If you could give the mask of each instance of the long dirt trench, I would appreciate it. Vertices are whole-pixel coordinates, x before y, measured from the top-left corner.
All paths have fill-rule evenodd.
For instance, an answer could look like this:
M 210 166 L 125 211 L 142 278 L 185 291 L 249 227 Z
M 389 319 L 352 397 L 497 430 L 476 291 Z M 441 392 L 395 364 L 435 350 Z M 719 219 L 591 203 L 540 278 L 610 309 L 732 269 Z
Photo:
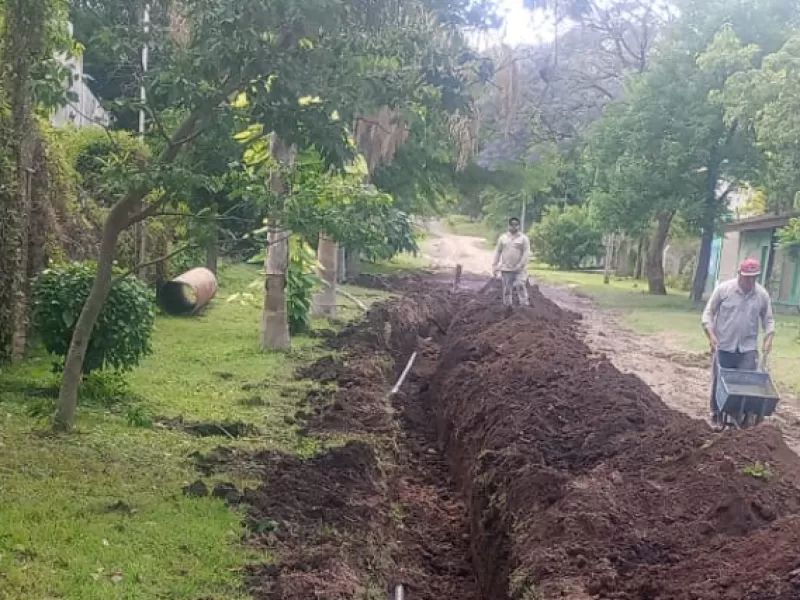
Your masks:
M 324 359 L 299 375 L 338 386 L 334 393 L 323 387 L 311 394 L 302 417 L 310 432 L 327 441 L 348 440 L 308 461 L 267 452 L 246 456 L 224 451 L 204 462 L 214 468 L 242 468 L 262 479 L 262 486 L 244 493 L 251 546 L 267 550 L 278 562 L 248 567 L 247 586 L 255 598 L 297 599 L 391 598 L 394 586 L 403 583 L 407 600 L 683 599 L 800 599 L 800 458 L 787 448 L 779 432 L 770 426 L 719 436 L 704 423 L 670 409 L 637 377 L 620 373 L 605 357 L 595 356 L 576 334 L 577 316 L 563 311 L 533 288 L 532 307 L 508 311 L 499 305 L 496 291 L 481 297 L 472 290 L 453 295 L 433 280 L 404 281 L 404 296 L 373 308 L 362 323 L 347 328 L 331 341 L 341 352 L 340 359 Z M 419 356 L 401 392 L 390 399 L 388 390 L 414 350 Z

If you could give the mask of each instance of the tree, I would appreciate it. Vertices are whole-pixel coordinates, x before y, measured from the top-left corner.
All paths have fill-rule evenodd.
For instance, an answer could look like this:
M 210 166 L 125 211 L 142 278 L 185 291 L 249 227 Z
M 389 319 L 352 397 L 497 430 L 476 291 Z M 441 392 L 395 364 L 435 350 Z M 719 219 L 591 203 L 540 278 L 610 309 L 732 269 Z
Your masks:
M 614 107 L 594 128 L 590 139 L 589 154 L 597 175 L 592 200 L 596 217 L 605 230 L 635 234 L 645 230 L 650 223 L 656 223 L 649 246 L 647 269 L 650 293 L 666 294 L 661 256 L 673 217 L 685 202 L 695 202 L 699 175 L 692 168 L 693 157 L 683 150 L 693 142 L 694 129 L 679 117 L 687 107 L 690 96 L 688 88 L 669 85 L 676 73 L 667 70 L 637 81 L 632 87 L 627 106 Z
M 760 66 L 735 74 L 726 81 L 724 90 L 719 97 L 724 104 L 727 124 L 738 123 L 740 127 L 752 130 L 755 134 L 757 145 L 765 160 L 766 169 L 753 182 L 764 187 L 765 193 L 765 208 L 775 212 L 781 212 L 797 208 L 800 189 L 800 144 L 797 139 L 800 134 L 800 121 L 797 113 L 800 107 L 798 79 L 800 70 L 796 57 L 800 51 L 800 33 L 795 32 L 778 52 L 766 56 Z
M 711 243 L 718 218 L 724 211 L 728 192 L 738 183 L 749 179 L 758 165 L 749 131 L 732 121 L 725 122 L 723 106 L 716 98 L 728 79 L 740 71 L 748 69 L 763 51 L 753 41 L 772 47 L 784 28 L 779 19 L 787 17 L 785 3 L 756 3 L 719 0 L 702 6 L 690 1 L 681 5 L 681 16 L 667 31 L 647 70 L 631 86 L 625 105 L 607 113 L 603 124 L 593 132 L 591 145 L 594 158 L 605 156 L 595 163 L 599 184 L 595 198 L 601 214 L 613 214 L 620 218 L 621 230 L 642 229 L 651 223 L 656 224 L 650 246 L 648 277 L 652 293 L 665 293 L 660 255 L 673 217 L 679 212 L 686 223 L 702 233 L 702 241 L 692 294 L 698 300 L 705 286 Z M 720 29 L 719 22 L 728 23 Z
M 678 7 L 681 15 L 665 40 L 685 60 L 695 62 L 700 92 L 709 104 L 704 126 L 698 130 L 707 134 L 697 142 L 703 163 L 697 166 L 706 174 L 702 206 L 687 214 L 687 221 L 694 224 L 702 232 L 701 243 L 691 296 L 696 301 L 700 301 L 706 282 L 713 235 L 721 215 L 725 210 L 728 191 L 755 176 L 759 169 L 759 157 L 754 153 L 751 132 L 734 121 L 725 122 L 722 106 L 715 98 L 728 79 L 779 47 L 787 37 L 787 29 L 799 19 L 797 5 L 778 0 L 756 1 L 715 0 L 711 2 L 684 0 Z
M 535 256 L 543 262 L 565 270 L 577 269 L 585 258 L 596 258 L 602 247 L 602 233 L 593 222 L 586 206 L 568 206 L 562 208 L 551 206 L 546 208 L 540 222 L 534 225 L 531 231 L 531 244 Z
M 73 25 L 75 38 L 85 49 L 83 59 L 85 72 L 88 76 L 86 83 L 95 95 L 106 103 L 112 118 L 112 127 L 132 131 L 138 130 L 138 111 L 135 104 L 139 97 L 142 74 L 141 52 L 144 44 L 149 41 L 151 48 L 149 60 L 150 67 L 157 70 L 168 58 L 165 54 L 171 48 L 163 43 L 164 33 L 170 29 L 171 17 L 176 14 L 170 8 L 179 2 L 171 0 L 69 0 L 69 17 Z M 149 7 L 151 35 L 146 35 L 142 26 L 142 20 L 145 6 Z M 165 104 L 152 97 L 150 103 L 164 108 Z
M 477 166 L 506 178 L 500 185 L 491 182 L 485 171 L 468 184 L 473 188 L 465 190 L 472 214 L 488 213 L 494 226 L 499 226 L 512 214 L 520 214 L 524 196 L 526 218 L 537 220 L 547 204 L 580 203 L 586 200 L 588 179 L 581 163 L 582 147 L 591 124 L 601 118 L 607 106 L 624 97 L 626 77 L 644 71 L 650 59 L 654 45 L 670 14 L 666 3 L 641 0 L 614 0 L 608 3 L 590 0 L 529 3 L 528 8 L 545 12 L 554 23 L 555 41 L 516 48 L 503 47 L 490 49 L 486 54 L 497 66 L 493 80 L 478 93 L 480 147 Z M 520 195 L 519 180 L 527 190 Z
M 10 107 L 7 136 L 3 138 L 4 153 L 13 164 L 12 178 L 5 183 L 0 211 L 0 360 L 24 355 L 27 340 L 30 288 L 28 273 L 29 234 L 32 214 L 34 210 L 32 176 L 35 171 L 33 163 L 38 131 L 35 120 L 36 98 L 35 94 L 37 69 L 49 61 L 63 28 L 58 22 L 60 4 L 53 0 L 5 0 L 2 4 L 2 88 L 8 96 L 2 98 Z
M 169 105 L 161 112 L 156 100 L 143 106 L 149 115 L 153 132 L 163 140 L 163 151 L 141 172 L 131 173 L 129 190 L 112 206 L 103 229 L 97 277 L 76 325 L 62 380 L 56 426 L 69 430 L 74 420 L 78 389 L 89 336 L 109 289 L 117 240 L 123 229 L 157 214 L 176 199 L 187 174 L 175 161 L 221 115 L 233 112 L 258 125 L 243 141 L 252 145 L 269 133 L 286 149 L 315 146 L 327 165 L 340 169 L 354 154 L 348 140 L 349 124 L 389 99 L 404 98 L 404 89 L 443 99 L 442 82 L 459 83 L 458 69 L 468 70 L 445 52 L 425 47 L 424 57 L 418 55 L 416 41 L 442 39 L 442 22 L 424 18 L 427 10 L 458 16 L 469 7 L 462 5 L 404 6 L 399 20 L 394 5 L 371 4 L 367 11 L 350 3 L 321 0 L 299 3 L 252 2 L 238 3 L 227 0 L 198 0 L 186 4 L 182 16 L 187 34 L 177 40 L 167 33 L 153 32 L 151 42 L 169 58 L 143 76 L 148 98 L 161 99 Z M 270 254 L 275 258 L 282 224 L 272 223 Z M 282 153 L 266 152 L 258 159 L 265 163 Z M 176 115 L 177 126 L 169 127 L 166 115 Z M 403 52 L 417 60 L 403 63 Z M 391 28 L 383 27 L 388 17 L 393 19 Z
M 175 44 L 168 35 L 157 41 L 168 49 L 173 59 L 151 70 L 144 82 L 149 91 L 148 98 L 172 98 L 171 112 L 177 112 L 179 124 L 169 131 L 163 117 L 152 104 L 146 105 L 158 133 L 163 139 L 164 149 L 145 171 L 131 175 L 129 190 L 116 201 L 105 223 L 101 245 L 97 277 L 77 323 L 65 366 L 56 421 L 57 428 L 70 428 L 74 419 L 78 387 L 89 336 L 109 289 L 118 235 L 134 223 L 154 215 L 173 199 L 170 193 L 176 188 L 174 163 L 184 149 L 221 114 L 235 109 L 231 100 L 246 91 L 251 98 L 247 108 L 251 118 L 267 123 L 287 138 L 288 142 L 318 143 L 331 163 L 341 163 L 347 155 L 345 132 L 340 123 L 330 117 L 341 99 L 337 96 L 321 104 L 299 104 L 297 99 L 327 83 L 332 49 L 352 43 L 345 37 L 346 7 L 322 0 L 293 7 L 261 2 L 240 5 L 220 0 L 200 0 L 187 5 L 186 17 L 191 26 L 191 35 L 186 46 Z M 166 190 L 142 210 L 135 212 L 152 189 Z

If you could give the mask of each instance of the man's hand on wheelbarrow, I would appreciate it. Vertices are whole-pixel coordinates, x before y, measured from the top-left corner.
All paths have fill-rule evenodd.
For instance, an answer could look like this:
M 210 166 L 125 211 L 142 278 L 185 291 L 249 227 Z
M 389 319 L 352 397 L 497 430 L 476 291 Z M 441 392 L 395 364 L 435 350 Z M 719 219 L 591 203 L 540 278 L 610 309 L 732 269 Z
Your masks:
M 772 335 L 766 335 L 763 341 L 762 352 L 765 358 L 771 353 L 772 349 L 774 336 Z
M 713 353 L 717 351 L 719 344 L 718 339 L 715 334 L 711 329 L 707 329 L 706 334 L 708 338 L 709 343 L 711 352 Z

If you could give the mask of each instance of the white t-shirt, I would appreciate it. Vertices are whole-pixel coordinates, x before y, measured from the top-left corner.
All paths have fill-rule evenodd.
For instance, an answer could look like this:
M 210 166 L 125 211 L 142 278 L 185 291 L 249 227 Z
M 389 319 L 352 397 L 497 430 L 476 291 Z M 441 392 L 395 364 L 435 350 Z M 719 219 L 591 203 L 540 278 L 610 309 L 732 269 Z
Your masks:
M 529 238 L 524 234 L 519 232 L 514 235 L 507 233 L 502 234 L 498 241 L 494 256 L 493 265 L 495 269 L 505 272 L 521 272 L 526 270 L 531 254 Z

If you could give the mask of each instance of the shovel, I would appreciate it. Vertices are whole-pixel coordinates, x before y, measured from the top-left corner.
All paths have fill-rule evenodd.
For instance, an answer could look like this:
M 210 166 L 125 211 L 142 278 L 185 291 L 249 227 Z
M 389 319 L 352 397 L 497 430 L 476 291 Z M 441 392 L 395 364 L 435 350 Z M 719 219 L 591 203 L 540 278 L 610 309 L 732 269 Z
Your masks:
M 488 291 L 492 285 L 499 277 L 498 275 L 494 274 L 493 275 L 487 282 L 479 291 L 479 295 L 482 295 Z

